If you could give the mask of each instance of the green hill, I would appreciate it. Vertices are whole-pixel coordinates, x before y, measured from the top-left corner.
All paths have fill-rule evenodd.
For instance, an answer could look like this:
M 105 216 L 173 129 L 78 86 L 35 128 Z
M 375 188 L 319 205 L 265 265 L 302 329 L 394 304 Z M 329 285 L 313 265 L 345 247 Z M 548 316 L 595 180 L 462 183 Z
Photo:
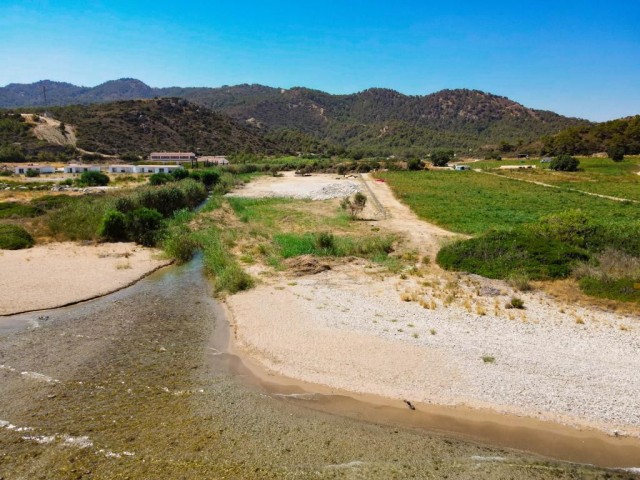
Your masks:
M 156 97 L 178 97 L 230 116 L 253 131 L 259 131 L 270 141 L 282 143 L 283 147 L 291 151 L 338 153 L 346 149 L 375 155 L 402 154 L 424 154 L 437 147 L 453 148 L 461 152 L 497 149 L 501 141 L 514 145 L 523 145 L 545 136 L 549 136 L 569 127 L 590 126 L 589 122 L 559 115 L 552 112 L 529 109 L 507 98 L 475 90 L 446 90 L 423 96 L 408 96 L 392 90 L 375 88 L 348 95 L 335 95 L 306 88 L 279 89 L 260 85 L 241 85 L 216 88 L 152 88 L 136 79 L 119 79 L 94 87 L 76 87 L 70 84 L 45 81 L 27 85 L 13 84 L 0 88 L 0 107 L 15 107 L 43 105 L 42 85 L 46 86 L 49 105 L 89 104 L 124 99 L 150 99 Z

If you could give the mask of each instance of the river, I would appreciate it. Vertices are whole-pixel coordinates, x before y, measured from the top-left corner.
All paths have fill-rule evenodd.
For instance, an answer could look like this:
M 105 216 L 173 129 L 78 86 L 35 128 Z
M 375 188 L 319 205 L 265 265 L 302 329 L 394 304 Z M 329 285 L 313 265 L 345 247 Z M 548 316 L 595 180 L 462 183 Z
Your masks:
M 640 451 L 637 442 L 534 425 L 458 414 L 449 410 L 421 412 L 372 399 L 316 389 L 295 382 L 256 375 L 241 358 L 228 352 L 229 329 L 223 311 L 213 298 L 211 286 L 203 274 L 199 257 L 184 266 L 166 268 L 119 292 L 95 300 L 55 310 L 0 318 L 0 478 L 445 478 L 606 478 L 630 478 L 633 474 L 550 460 L 549 457 L 571 460 L 590 458 L 601 466 L 632 466 Z M 508 447 L 540 452 L 546 456 L 519 452 Z

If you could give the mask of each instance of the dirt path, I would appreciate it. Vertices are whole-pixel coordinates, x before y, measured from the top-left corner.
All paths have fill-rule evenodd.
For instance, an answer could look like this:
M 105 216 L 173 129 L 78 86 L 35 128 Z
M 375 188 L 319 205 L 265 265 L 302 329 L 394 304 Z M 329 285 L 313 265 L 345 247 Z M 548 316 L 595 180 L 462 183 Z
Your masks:
M 373 194 L 385 211 L 385 216 L 376 223 L 382 228 L 401 235 L 409 241 L 413 248 L 417 249 L 420 253 L 434 258 L 440 248 L 443 241 L 455 237 L 466 237 L 463 235 L 454 233 L 419 219 L 417 215 L 406 205 L 397 200 L 387 183 L 378 181 L 369 174 L 365 174 L 361 178 L 368 188 L 368 192 Z

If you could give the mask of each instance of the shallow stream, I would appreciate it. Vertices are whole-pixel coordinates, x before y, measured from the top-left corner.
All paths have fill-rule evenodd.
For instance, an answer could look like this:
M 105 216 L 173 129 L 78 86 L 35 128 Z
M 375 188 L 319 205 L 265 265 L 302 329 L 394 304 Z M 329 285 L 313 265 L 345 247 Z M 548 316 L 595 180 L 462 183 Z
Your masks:
M 269 375 L 257 366 L 229 352 L 229 326 L 220 306 L 212 298 L 212 287 L 203 275 L 200 257 L 186 265 L 163 269 L 132 286 L 103 298 L 60 309 L 0 318 L 0 476 L 7 478 L 205 478 L 516 478 L 632 477 L 632 472 L 598 470 L 587 466 L 554 461 L 549 458 L 609 467 L 640 466 L 640 442 L 492 413 L 421 405 L 412 411 L 403 402 L 348 394 Z

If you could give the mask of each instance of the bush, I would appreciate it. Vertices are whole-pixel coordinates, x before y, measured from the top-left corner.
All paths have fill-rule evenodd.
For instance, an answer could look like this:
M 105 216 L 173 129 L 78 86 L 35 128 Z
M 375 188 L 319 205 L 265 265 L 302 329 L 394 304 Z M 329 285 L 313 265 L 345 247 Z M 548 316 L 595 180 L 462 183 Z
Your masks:
M 127 196 L 123 196 L 116 199 L 114 203 L 114 208 L 119 212 L 126 214 L 136 209 L 137 205 L 133 198 Z
M 105 213 L 99 231 L 99 235 L 103 238 L 109 241 L 119 242 L 120 241 L 127 241 L 129 237 L 128 233 L 127 216 L 123 213 L 117 210 L 110 210 Z
M 431 153 L 430 159 L 433 165 L 441 167 L 445 166 L 454 158 L 454 154 L 453 150 L 449 150 L 439 149 Z
M 20 226 L 9 224 L 0 224 L 0 249 L 13 250 L 23 249 L 32 247 L 35 243 L 33 237 L 25 230 Z
M 315 242 L 318 249 L 324 250 L 328 252 L 332 252 L 335 251 L 335 246 L 336 244 L 334 235 L 328 232 L 322 232 L 317 234 L 316 233 L 316 237 Z
M 177 187 L 183 192 L 188 207 L 194 208 L 201 204 L 207 197 L 207 190 L 203 184 L 192 179 L 187 178 L 178 182 Z
M 419 159 L 410 159 L 407 163 L 407 169 L 412 171 L 423 170 L 424 168 L 424 163 Z
M 25 173 L 25 177 L 29 177 L 31 178 L 40 176 L 40 174 L 39 170 L 29 168 Z
M 567 154 L 563 154 L 556 157 L 550 162 L 549 167 L 551 170 L 573 172 L 577 171 L 580 163 L 577 159 Z
M 199 171 L 195 170 L 190 172 L 189 176 L 195 180 L 199 181 L 204 184 L 206 188 L 210 189 L 219 183 L 220 179 L 220 172 L 211 170 Z
M 545 238 L 525 230 L 499 231 L 494 230 L 475 238 L 455 242 L 444 247 L 438 252 L 437 261 L 443 268 L 450 270 L 459 270 L 477 274 L 490 278 L 506 279 L 514 272 L 528 275 L 530 279 L 537 280 L 567 277 L 571 272 L 573 266 L 577 261 L 589 259 L 589 255 L 585 250 L 569 245 L 555 239 Z
M 189 173 L 186 169 L 182 168 L 174 170 L 170 175 L 174 178 L 173 179 L 177 181 L 182 180 L 189 177 Z
M 509 302 L 506 306 L 507 308 L 524 309 L 524 301 L 521 299 L 517 297 L 512 297 Z
M 165 217 L 170 217 L 175 211 L 188 207 L 186 197 L 182 190 L 172 185 L 145 189 L 139 192 L 137 196 L 137 203 L 142 207 L 155 210 L 161 213 Z
M 98 171 L 86 171 L 81 174 L 79 179 L 79 183 L 83 185 L 90 186 L 106 186 L 110 180 L 108 175 Z
M 612 145 L 607 148 L 607 156 L 615 162 L 620 162 L 624 160 L 625 147 L 621 145 Z
M 154 186 L 159 186 L 174 181 L 175 178 L 172 175 L 164 173 L 153 173 L 149 178 L 149 183 Z
M 128 234 L 129 238 L 137 243 L 146 246 L 154 246 L 158 238 L 163 225 L 163 217 L 161 213 L 153 209 L 143 207 L 135 210 L 128 214 L 126 219 Z

